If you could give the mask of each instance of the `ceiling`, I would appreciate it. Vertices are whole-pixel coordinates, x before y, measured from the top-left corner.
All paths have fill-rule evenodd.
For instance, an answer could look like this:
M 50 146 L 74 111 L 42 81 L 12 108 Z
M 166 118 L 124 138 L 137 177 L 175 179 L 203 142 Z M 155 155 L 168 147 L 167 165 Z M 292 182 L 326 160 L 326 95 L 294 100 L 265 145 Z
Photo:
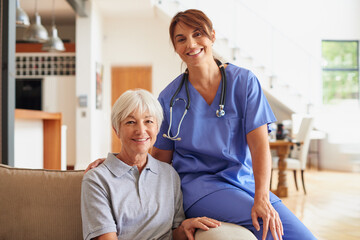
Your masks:
M 20 0 L 20 5 L 22 9 L 26 12 L 30 19 L 30 23 L 34 21 L 34 17 L 36 5 L 37 3 L 37 8 L 43 24 L 51 24 L 52 16 L 52 12 L 53 0 Z M 54 9 L 56 23 L 59 24 L 70 25 L 75 24 L 75 12 L 66 0 L 54 0 L 55 11 Z
M 44 25 L 51 24 L 52 18 L 52 8 L 54 2 L 55 8 L 55 20 L 57 25 L 63 24 L 64 25 L 71 25 L 75 24 L 76 14 L 73 9 L 70 5 L 66 0 L 20 0 L 20 5 L 23 10 L 27 13 L 32 23 L 34 21 L 34 17 L 36 5 L 40 16 Z M 140 16 L 144 17 L 152 15 L 151 6 L 151 0 L 93 0 L 94 6 L 99 8 L 103 15 L 104 16 L 121 16 L 125 17 L 132 16 Z M 85 0 L 86 3 L 91 0 Z

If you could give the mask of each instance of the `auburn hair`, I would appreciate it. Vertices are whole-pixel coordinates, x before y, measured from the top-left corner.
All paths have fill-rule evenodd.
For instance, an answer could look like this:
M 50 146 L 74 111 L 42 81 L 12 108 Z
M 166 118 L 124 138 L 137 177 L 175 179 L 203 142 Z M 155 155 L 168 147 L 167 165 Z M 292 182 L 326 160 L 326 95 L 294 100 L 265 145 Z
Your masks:
M 169 32 L 172 43 L 175 49 L 175 38 L 174 34 L 176 25 L 181 22 L 190 27 L 194 28 L 198 30 L 210 39 L 211 39 L 211 33 L 213 30 L 213 26 L 211 21 L 202 11 L 195 9 L 187 9 L 189 10 L 178 12 L 172 19 L 169 28 Z

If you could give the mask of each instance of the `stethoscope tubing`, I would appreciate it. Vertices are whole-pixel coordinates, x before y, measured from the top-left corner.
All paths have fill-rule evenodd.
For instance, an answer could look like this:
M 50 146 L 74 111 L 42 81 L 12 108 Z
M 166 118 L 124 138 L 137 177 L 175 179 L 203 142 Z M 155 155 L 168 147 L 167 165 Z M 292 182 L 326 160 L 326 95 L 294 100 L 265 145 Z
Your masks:
M 186 69 L 182 78 L 181 82 L 178 87 L 171 99 L 170 102 L 170 121 L 168 130 L 167 135 L 163 133 L 163 137 L 167 138 L 171 140 L 181 140 L 181 138 L 178 138 L 178 134 L 179 135 L 182 122 L 190 107 L 190 95 L 188 85 L 188 69 Z M 172 120 L 173 114 L 172 110 L 174 103 L 179 99 L 175 99 L 178 94 L 181 90 L 183 86 L 184 84 L 185 86 L 187 98 L 187 102 L 183 99 L 185 101 L 186 105 L 185 109 L 178 126 L 176 135 L 172 137 L 170 136 L 170 132 L 172 124 Z M 225 115 L 224 106 L 225 108 L 226 90 L 226 84 L 227 80 L 226 77 L 225 68 L 223 64 L 219 60 L 215 59 L 216 62 L 220 70 L 221 76 L 221 94 L 219 104 L 219 110 L 216 111 L 216 114 L 219 118 Z
M 181 89 L 184 84 L 185 84 L 186 91 L 187 97 L 187 101 L 188 99 L 186 106 L 187 111 L 190 107 L 190 98 L 188 86 L 188 72 L 187 68 L 183 76 L 180 84 L 175 93 L 172 97 L 170 103 L 170 108 L 172 108 L 175 102 L 175 97 L 177 96 Z

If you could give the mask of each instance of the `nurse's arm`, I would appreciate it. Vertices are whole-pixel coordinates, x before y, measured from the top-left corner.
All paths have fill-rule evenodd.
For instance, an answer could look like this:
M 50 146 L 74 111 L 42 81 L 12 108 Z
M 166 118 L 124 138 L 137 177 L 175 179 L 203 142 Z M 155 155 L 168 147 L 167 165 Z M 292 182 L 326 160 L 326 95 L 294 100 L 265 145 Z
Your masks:
M 247 136 L 247 142 L 251 153 L 253 169 L 255 180 L 255 197 L 264 197 L 269 200 L 269 190 L 271 167 L 271 157 L 269 145 L 268 138 L 267 124 L 265 124 L 248 133 Z
M 173 154 L 173 150 L 162 150 L 155 147 L 153 147 L 151 151 L 151 155 L 156 159 L 170 164 L 172 160 Z
M 251 213 L 253 224 L 256 229 L 260 231 L 260 226 L 257 218 L 262 218 L 263 222 L 263 240 L 266 236 L 269 228 L 274 239 L 282 239 L 283 229 L 279 215 L 270 202 L 269 195 L 269 191 L 271 167 L 271 157 L 268 139 L 268 133 L 267 124 L 265 124 L 247 134 L 247 141 L 251 153 L 253 169 L 255 181 L 255 191 L 254 204 Z

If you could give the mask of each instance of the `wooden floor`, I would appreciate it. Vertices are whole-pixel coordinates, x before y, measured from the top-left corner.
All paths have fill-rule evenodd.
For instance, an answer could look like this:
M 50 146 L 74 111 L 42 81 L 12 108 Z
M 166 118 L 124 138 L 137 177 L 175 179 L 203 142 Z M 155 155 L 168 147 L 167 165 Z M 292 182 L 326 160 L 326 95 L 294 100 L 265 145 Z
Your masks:
M 292 172 L 287 172 L 287 182 L 289 189 L 289 197 L 281 199 L 285 205 L 309 228 L 318 239 L 325 240 L 360 240 L 360 173 L 350 173 L 308 170 L 305 173 L 305 182 L 307 190 L 307 195 L 304 195 L 302 188 L 300 176 L 298 178 L 299 191 L 296 191 Z M 277 183 L 277 171 L 273 172 L 273 188 Z

